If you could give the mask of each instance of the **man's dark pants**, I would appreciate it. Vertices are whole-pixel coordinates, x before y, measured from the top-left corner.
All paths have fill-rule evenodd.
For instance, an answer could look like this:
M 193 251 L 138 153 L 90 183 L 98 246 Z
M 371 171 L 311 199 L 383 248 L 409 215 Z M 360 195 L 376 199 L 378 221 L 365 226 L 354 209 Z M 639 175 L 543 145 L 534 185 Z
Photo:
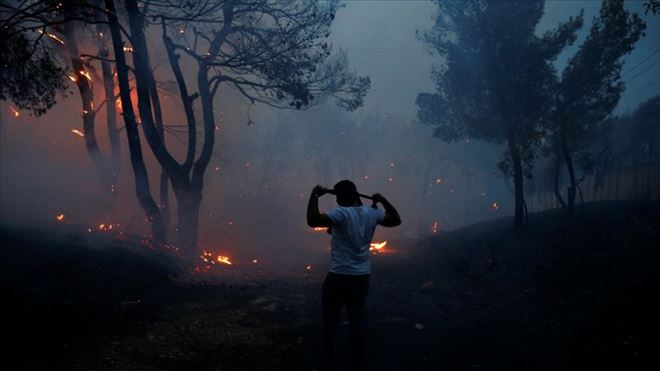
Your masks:
M 366 334 L 366 302 L 369 286 L 369 275 L 346 275 L 329 272 L 323 284 L 322 297 L 322 307 L 324 346 L 325 354 L 329 362 L 334 364 L 334 343 L 344 304 L 347 309 L 350 332 L 349 351 L 351 362 L 354 367 L 359 367 L 363 356 Z

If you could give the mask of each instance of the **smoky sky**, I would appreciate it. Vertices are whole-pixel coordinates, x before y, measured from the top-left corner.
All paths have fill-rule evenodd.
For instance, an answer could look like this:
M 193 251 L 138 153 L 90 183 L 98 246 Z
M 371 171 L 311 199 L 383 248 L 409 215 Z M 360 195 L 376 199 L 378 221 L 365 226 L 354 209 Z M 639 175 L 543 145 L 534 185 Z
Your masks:
M 339 179 L 352 178 L 364 193 L 383 192 L 400 210 L 404 224 L 397 230 L 379 230 L 376 239 L 410 239 L 488 219 L 510 216 L 512 200 L 511 184 L 498 174 L 496 164 L 503 150 L 500 146 L 468 141 L 448 144 L 431 137 L 431 130 L 416 121 L 415 95 L 435 90 L 430 69 L 438 60 L 416 36 L 416 32 L 431 28 L 436 7 L 429 1 L 348 1 L 338 13 L 332 28 L 331 40 L 335 51 L 346 50 L 351 69 L 371 78 L 371 88 L 362 107 L 354 112 L 344 112 L 328 99 L 304 111 L 271 109 L 260 105 L 252 106 L 232 89 L 221 89 L 215 100 L 218 125 L 214 155 L 206 173 L 200 221 L 200 245 L 249 259 L 260 256 L 303 257 L 305 251 L 326 252 L 328 241 L 326 234 L 309 232 L 304 217 L 309 190 L 318 183 L 329 186 Z M 81 127 L 79 94 L 72 87 L 73 94 L 59 102 L 49 113 L 40 118 L 12 117 L 9 102 L 2 102 L 2 160 L 0 214 L 3 224 L 52 223 L 55 214 L 66 213 L 71 223 L 88 226 L 107 221 L 129 225 L 132 233 L 147 233 L 142 211 L 136 203 L 125 137 L 122 132 L 123 155 L 118 209 L 99 196 L 98 183 L 82 139 L 71 132 Z M 628 10 L 638 12 L 647 24 L 646 35 L 626 58 L 623 70 L 626 89 L 615 112 L 621 114 L 634 110 L 640 103 L 659 93 L 660 79 L 660 49 L 660 16 L 644 15 L 643 1 L 626 1 Z M 585 23 L 576 42 L 559 57 L 556 64 L 560 70 L 580 44 L 600 6 L 600 1 L 549 1 L 537 30 L 540 35 L 584 9 Z M 184 118 L 176 96 L 164 96 L 165 124 L 181 124 Z M 158 198 L 158 166 L 143 141 L 154 197 Z M 155 65 L 164 60 L 157 36 L 149 42 Z M 96 122 L 100 146 L 108 153 L 102 114 Z M 167 133 L 166 142 L 175 153 L 181 154 L 183 147 L 177 138 Z M 158 76 L 172 81 L 166 62 L 156 70 Z M 332 198 L 322 198 L 321 206 L 324 210 L 334 205 Z M 192 68 L 183 61 L 189 75 L 193 75 Z

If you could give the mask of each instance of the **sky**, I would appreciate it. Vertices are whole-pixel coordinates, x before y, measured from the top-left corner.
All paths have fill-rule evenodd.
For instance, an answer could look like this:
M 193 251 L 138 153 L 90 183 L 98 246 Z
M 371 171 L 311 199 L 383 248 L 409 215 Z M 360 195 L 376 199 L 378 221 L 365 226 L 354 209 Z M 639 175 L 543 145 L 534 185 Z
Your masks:
M 430 129 L 417 124 L 415 98 L 419 92 L 431 92 L 435 89 L 429 73 L 438 57 L 430 54 L 424 44 L 416 39 L 416 32 L 432 27 L 435 7 L 430 1 L 415 1 L 347 1 L 336 17 L 331 35 L 334 50 L 346 50 L 352 70 L 371 79 L 371 87 L 361 108 L 352 113 L 342 112 L 329 102 L 305 111 L 277 111 L 259 105 L 250 111 L 255 125 L 247 125 L 248 104 L 232 90 L 222 90 L 215 99 L 219 130 L 213 158 L 206 176 L 201 226 L 202 240 L 209 244 L 259 245 L 263 253 L 274 240 L 279 244 L 291 244 L 291 237 L 324 246 L 326 235 L 308 236 L 303 216 L 309 191 L 318 182 L 330 187 L 334 181 L 350 176 L 365 193 L 382 192 L 400 207 L 404 223 L 398 236 L 414 237 L 431 231 L 436 222 L 442 230 L 511 214 L 511 186 L 498 174 L 497 165 L 503 148 L 475 143 L 446 144 L 432 137 Z M 10 219 L 27 223 L 32 220 L 52 220 L 55 214 L 68 213 L 76 223 L 109 221 L 109 214 L 96 212 L 108 208 L 107 201 L 98 197 L 97 182 L 82 139 L 70 132 L 81 127 L 79 98 L 75 91 L 41 118 L 13 117 L 8 103 L 0 103 L 3 121 L 0 211 L 3 223 Z M 627 1 L 628 10 L 640 12 L 647 25 L 646 35 L 626 59 L 623 70 L 626 89 L 616 110 L 618 114 L 627 113 L 660 91 L 660 15 L 643 15 L 642 1 Z M 540 34 L 585 9 L 585 24 L 575 45 L 564 52 L 556 62 L 559 70 L 577 49 L 600 5 L 600 1 L 549 1 L 537 30 Z M 141 212 L 135 201 L 125 140 L 122 136 L 123 154 L 119 218 L 138 232 Z M 164 97 L 165 115 L 171 124 L 181 123 L 182 115 L 176 98 Z M 152 188 L 156 189 L 157 172 L 154 160 L 147 149 L 146 160 L 151 169 Z M 97 131 L 102 149 L 107 150 L 107 138 L 103 129 Z M 288 221 L 289 229 L 273 224 L 273 218 Z M 175 138 L 168 137 L 168 145 L 182 153 Z M 162 53 L 156 50 L 151 60 L 158 61 Z M 330 200 L 323 200 L 322 207 L 332 207 Z

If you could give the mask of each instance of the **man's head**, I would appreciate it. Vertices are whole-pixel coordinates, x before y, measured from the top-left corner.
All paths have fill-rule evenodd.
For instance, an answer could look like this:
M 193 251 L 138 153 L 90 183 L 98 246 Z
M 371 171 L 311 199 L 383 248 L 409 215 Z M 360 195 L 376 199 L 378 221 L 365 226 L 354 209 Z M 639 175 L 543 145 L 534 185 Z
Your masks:
M 340 206 L 349 207 L 349 206 L 362 205 L 359 194 L 357 188 L 355 184 L 349 180 L 342 180 L 333 185 L 333 191 L 336 195 L 336 201 Z

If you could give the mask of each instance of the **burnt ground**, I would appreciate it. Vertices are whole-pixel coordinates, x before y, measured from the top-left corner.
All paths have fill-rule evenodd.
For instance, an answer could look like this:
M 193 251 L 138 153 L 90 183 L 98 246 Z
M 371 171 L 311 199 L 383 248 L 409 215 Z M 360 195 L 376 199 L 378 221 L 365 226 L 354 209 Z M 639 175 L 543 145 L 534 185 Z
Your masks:
M 507 219 L 486 222 L 418 241 L 399 241 L 391 245 L 408 247 L 375 256 L 370 295 L 370 323 L 367 370 L 513 370 L 660 369 L 660 205 L 614 202 L 592 203 L 569 219 L 560 210 L 531 215 L 528 228 L 514 234 Z M 308 370 L 319 369 L 319 295 L 323 273 L 321 268 L 268 271 L 264 268 L 234 266 L 221 268 L 212 274 L 189 274 L 172 259 L 124 241 L 90 241 L 74 233 L 55 236 L 5 228 L 1 234 L 0 273 L 3 296 L 1 369 L 128 370 Z

